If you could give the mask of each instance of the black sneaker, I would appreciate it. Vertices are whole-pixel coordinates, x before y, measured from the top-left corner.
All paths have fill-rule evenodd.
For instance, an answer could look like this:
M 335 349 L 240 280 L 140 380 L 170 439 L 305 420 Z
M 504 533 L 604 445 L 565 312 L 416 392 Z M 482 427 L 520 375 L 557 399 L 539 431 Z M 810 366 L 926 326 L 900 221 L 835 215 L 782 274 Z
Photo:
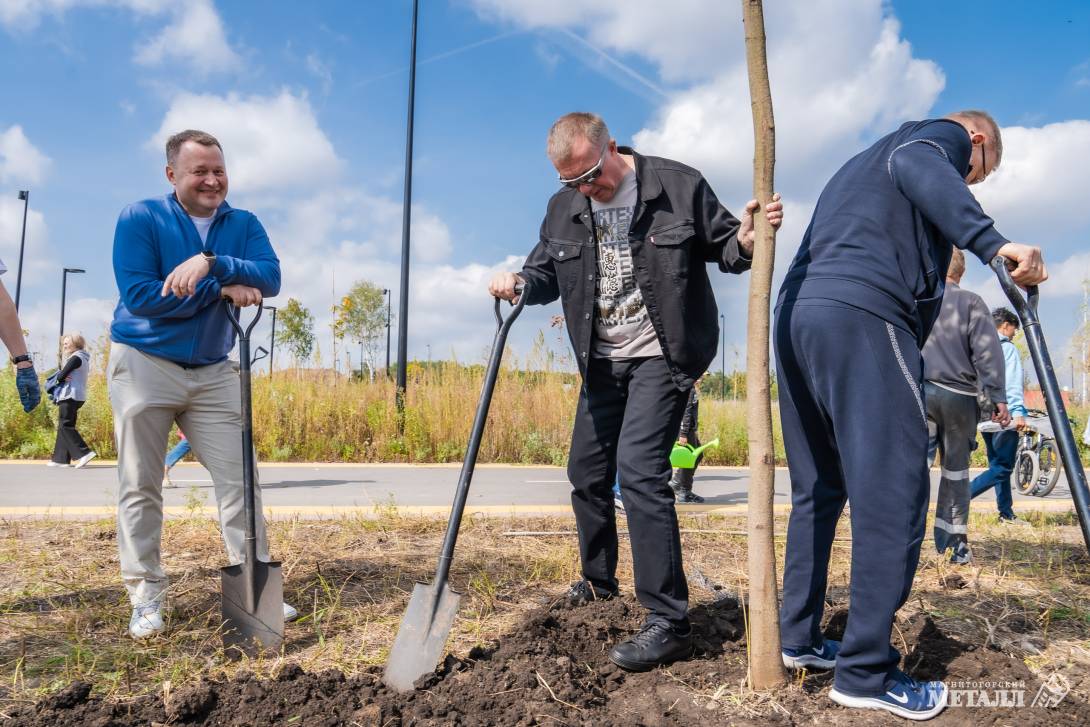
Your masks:
M 674 492 L 676 502 L 682 504 L 695 504 L 704 502 L 704 498 L 702 496 L 695 494 L 692 490 L 684 489 L 671 485 Z
M 643 672 L 690 657 L 693 653 L 692 632 L 690 627 L 683 633 L 679 633 L 666 621 L 654 621 L 643 626 L 640 632 L 614 647 L 609 654 L 609 660 L 626 671 Z
M 609 600 L 618 595 L 618 592 L 595 586 L 585 579 L 572 584 L 566 595 L 568 602 L 574 606 L 580 606 L 595 600 Z

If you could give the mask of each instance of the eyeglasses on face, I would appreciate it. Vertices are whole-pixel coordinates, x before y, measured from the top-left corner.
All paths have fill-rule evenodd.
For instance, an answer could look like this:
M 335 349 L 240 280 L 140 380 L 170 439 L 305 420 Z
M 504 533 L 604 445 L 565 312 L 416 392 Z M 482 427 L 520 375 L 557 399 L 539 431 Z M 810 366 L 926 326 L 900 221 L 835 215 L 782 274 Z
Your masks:
M 584 173 L 574 178 L 566 179 L 561 176 L 557 179 L 561 184 L 577 190 L 580 186 L 594 183 L 601 176 L 603 169 L 604 161 L 609 150 L 609 143 L 607 142 L 597 163 L 590 169 Z

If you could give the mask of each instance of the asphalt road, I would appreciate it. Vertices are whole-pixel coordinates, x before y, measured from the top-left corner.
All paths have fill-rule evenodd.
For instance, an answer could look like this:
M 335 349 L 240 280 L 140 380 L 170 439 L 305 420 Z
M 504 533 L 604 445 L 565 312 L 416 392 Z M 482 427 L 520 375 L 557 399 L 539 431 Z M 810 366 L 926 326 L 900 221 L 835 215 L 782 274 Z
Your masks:
M 265 509 L 272 516 L 368 513 L 391 505 L 408 512 L 441 513 L 450 508 L 461 465 L 416 466 L 396 465 L 306 464 L 259 465 Z M 0 516 L 39 515 L 95 516 L 112 514 L 116 506 L 117 470 L 113 462 L 93 462 L 81 470 L 48 468 L 44 462 L 0 462 Z M 570 514 L 570 486 L 564 468 L 491 465 L 481 465 L 476 468 L 467 505 L 470 511 L 497 514 Z M 707 499 L 702 506 L 683 506 L 684 510 L 737 512 L 745 509 L 749 479 L 747 468 L 701 467 L 697 473 L 694 490 Z M 183 462 L 171 472 L 175 487 L 164 489 L 164 504 L 169 514 L 199 507 L 212 511 L 216 502 L 210 476 L 200 464 Z M 1071 499 L 1063 479 L 1046 499 L 1015 495 L 1017 506 L 1052 509 L 1070 507 Z M 787 469 L 777 469 L 775 503 L 788 505 L 790 488 Z M 974 501 L 974 508 L 993 509 L 990 492 Z M 932 500 L 938 487 L 938 469 L 932 472 Z

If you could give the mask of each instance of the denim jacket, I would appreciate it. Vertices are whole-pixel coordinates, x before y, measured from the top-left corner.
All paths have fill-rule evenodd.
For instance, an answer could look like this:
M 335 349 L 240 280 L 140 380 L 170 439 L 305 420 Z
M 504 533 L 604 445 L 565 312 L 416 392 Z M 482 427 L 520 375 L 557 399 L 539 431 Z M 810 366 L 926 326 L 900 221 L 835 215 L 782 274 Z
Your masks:
M 629 236 L 636 279 L 667 364 L 678 389 L 687 390 L 714 359 L 719 335 L 718 312 L 706 265 L 714 261 L 723 272 L 740 273 L 748 270 L 752 262 L 741 253 L 737 237 L 740 222 L 720 204 L 704 177 L 696 170 L 672 160 L 637 154 L 631 148 L 619 147 L 620 153 L 634 156 L 637 179 L 637 201 L 630 227 Z M 566 186 L 551 197 L 538 242 L 527 258 L 521 273 L 529 285 L 527 304 L 546 304 L 560 297 L 570 339 L 581 374 L 585 377 L 593 342 L 597 269 L 597 250 L 589 198 Z

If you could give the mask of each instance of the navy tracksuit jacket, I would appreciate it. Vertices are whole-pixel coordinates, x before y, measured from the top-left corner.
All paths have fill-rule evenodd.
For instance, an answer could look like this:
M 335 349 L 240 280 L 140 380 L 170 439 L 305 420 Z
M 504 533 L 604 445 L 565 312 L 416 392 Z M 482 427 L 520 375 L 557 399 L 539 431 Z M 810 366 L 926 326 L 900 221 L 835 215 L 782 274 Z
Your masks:
M 827 184 L 779 294 L 774 329 L 783 431 L 792 484 L 792 508 L 788 530 L 781 627 L 783 646 L 797 648 L 820 644 L 828 564 L 835 527 L 846 500 L 851 503 L 852 547 L 850 613 L 834 677 L 837 690 L 860 697 L 881 694 L 901 655 L 889 644 L 894 615 L 907 598 L 918 563 L 928 504 L 926 407 L 923 400 L 921 348 L 940 307 L 952 244 L 969 251 L 987 263 L 1005 243 L 964 183 L 972 148 L 966 129 L 950 119 L 908 122 L 847 162 Z

